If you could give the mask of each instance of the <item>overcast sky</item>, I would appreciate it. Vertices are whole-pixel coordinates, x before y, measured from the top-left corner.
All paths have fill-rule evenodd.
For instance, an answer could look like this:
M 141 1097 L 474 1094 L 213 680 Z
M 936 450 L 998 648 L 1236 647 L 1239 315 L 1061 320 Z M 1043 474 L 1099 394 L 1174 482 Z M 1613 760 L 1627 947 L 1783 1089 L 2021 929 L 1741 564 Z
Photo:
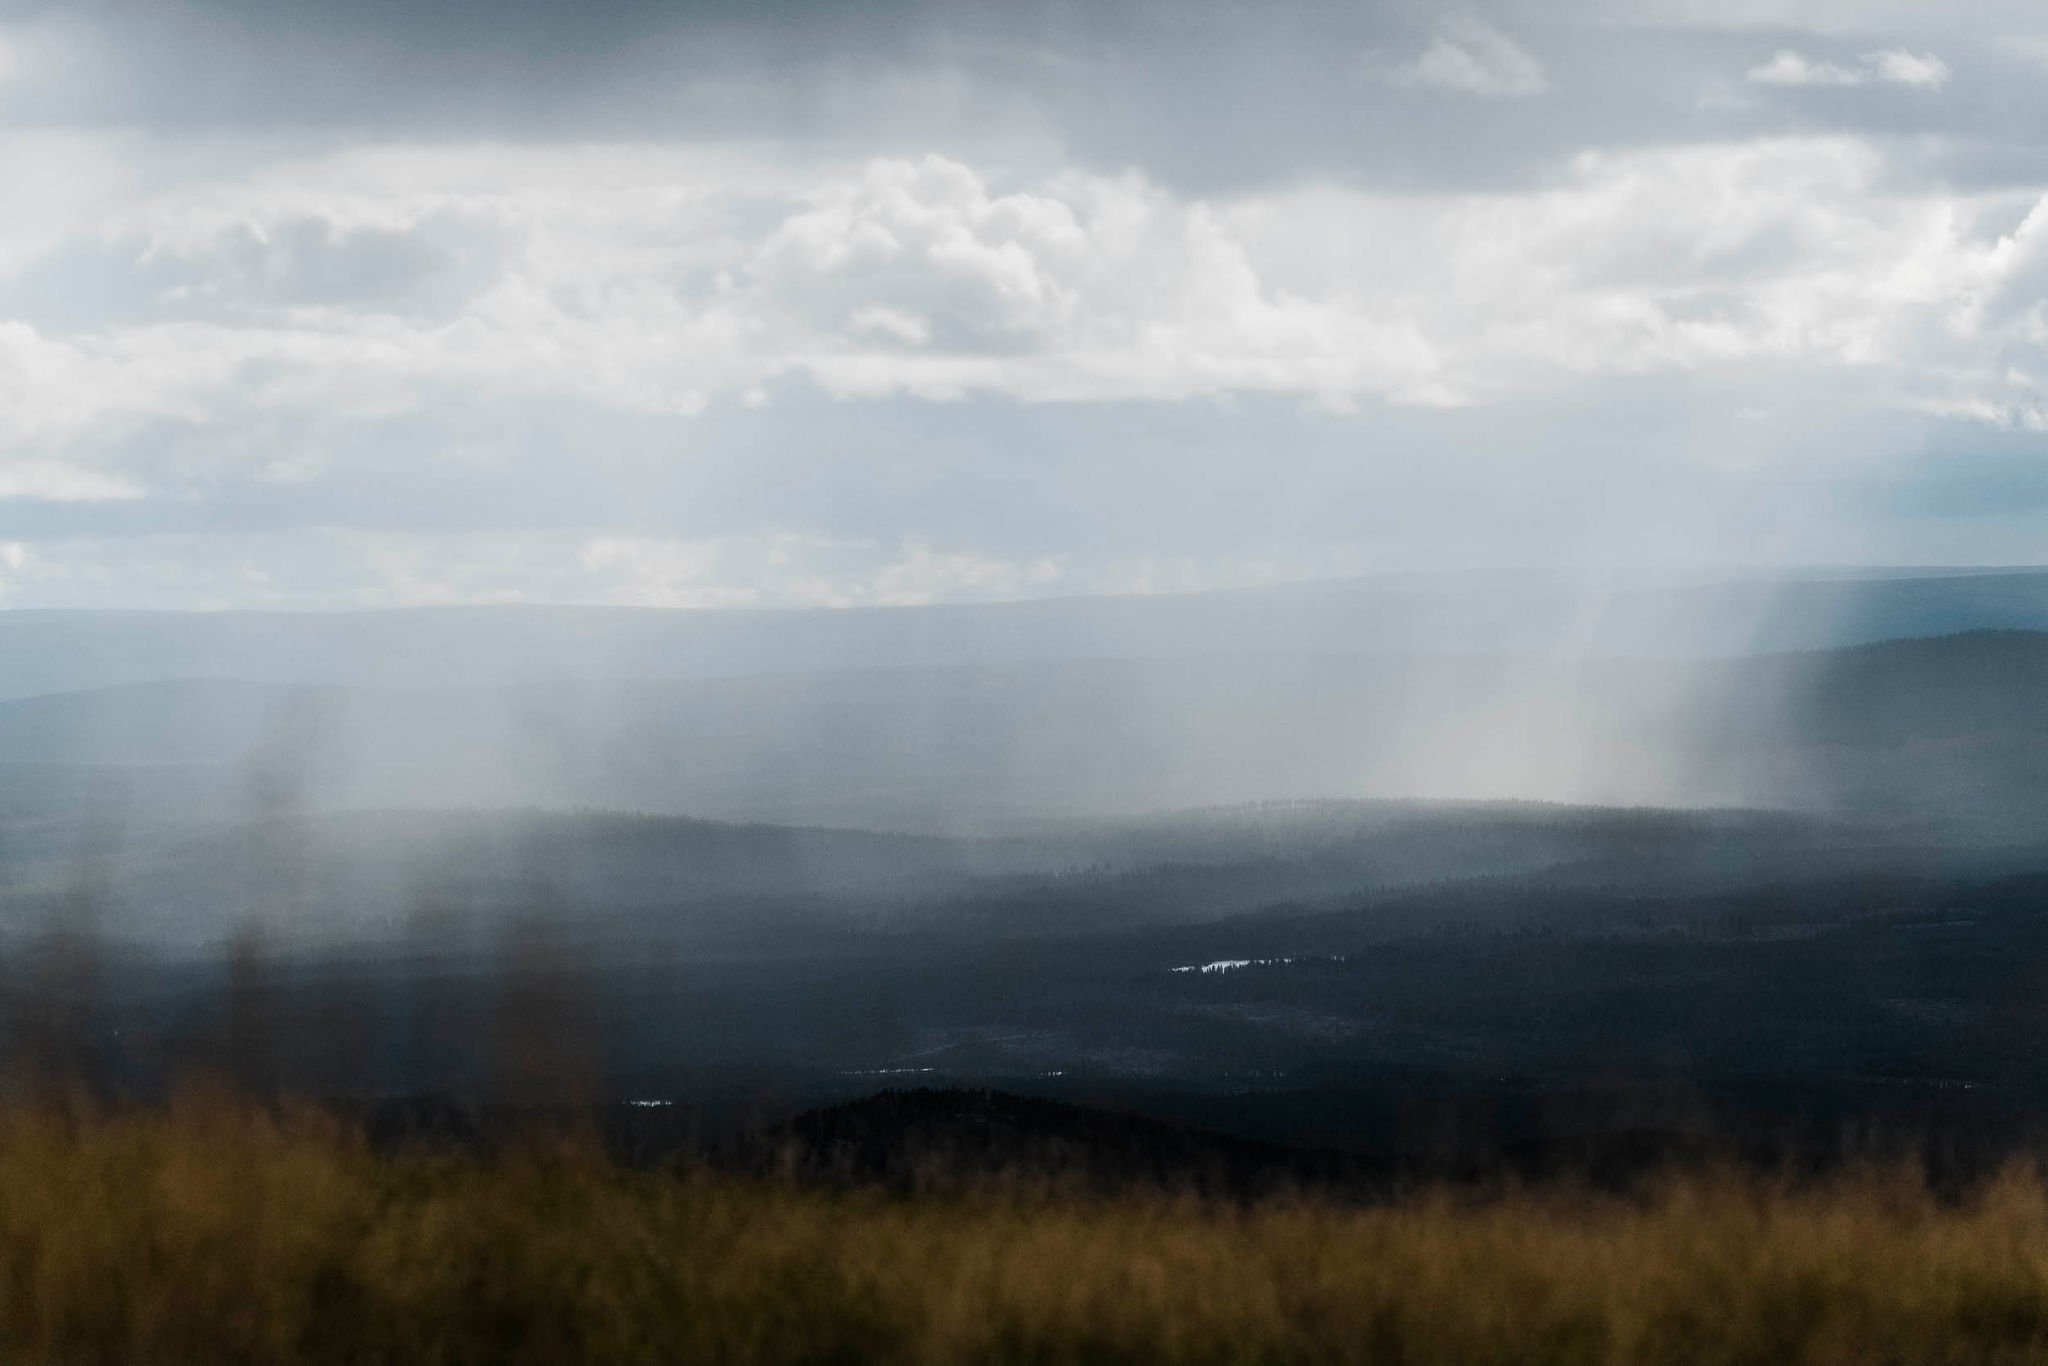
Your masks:
M 470 0 L 0 1 L 0 605 L 325 606 L 528 600 L 707 606 L 910 602 L 1219 586 L 1379 571 L 1516 566 L 1665 567 L 2048 561 L 2048 5 L 1710 0 L 1230 5 L 1190 0 L 986 4 Z

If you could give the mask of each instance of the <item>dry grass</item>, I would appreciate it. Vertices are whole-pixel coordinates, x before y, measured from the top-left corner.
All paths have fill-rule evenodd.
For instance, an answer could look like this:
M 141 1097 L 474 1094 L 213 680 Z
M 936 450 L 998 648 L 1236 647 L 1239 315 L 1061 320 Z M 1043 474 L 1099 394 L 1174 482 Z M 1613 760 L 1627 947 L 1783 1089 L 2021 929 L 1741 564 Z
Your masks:
M 312 1114 L 276 1118 L 223 1102 L 187 1101 L 166 1111 L 84 1120 L 41 1113 L 0 1114 L 0 1356 L 11 1362 L 1069 1362 L 1932 1363 L 2048 1360 L 2048 1188 L 2014 1171 L 1961 1205 L 1940 1203 L 1901 1173 L 1866 1173 L 1805 1190 L 1729 1175 L 1675 1179 L 1636 1201 L 1556 1190 L 1477 1198 L 1442 1193 L 1376 1209 L 1291 1201 L 1247 1208 L 1151 1195 L 1111 1199 L 995 1191 L 902 1199 L 709 1176 L 630 1171 L 563 1147 L 485 1159 L 376 1156 L 335 1123 Z

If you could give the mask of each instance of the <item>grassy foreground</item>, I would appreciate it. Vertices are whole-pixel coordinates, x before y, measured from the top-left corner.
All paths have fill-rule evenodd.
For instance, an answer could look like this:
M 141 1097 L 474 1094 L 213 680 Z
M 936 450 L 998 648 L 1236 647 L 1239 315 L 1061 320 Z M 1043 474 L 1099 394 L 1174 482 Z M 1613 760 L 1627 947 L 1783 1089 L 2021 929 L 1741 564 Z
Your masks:
M 84 1120 L 34 1113 L 0 1113 L 0 1358 L 12 1362 L 1445 1362 L 1974 1362 L 2048 1359 L 2048 1188 L 2015 1170 L 1958 1206 L 1932 1200 L 1910 1176 L 1874 1172 L 1799 1191 L 1738 1176 L 1677 1178 L 1638 1200 L 1555 1190 L 1480 1197 L 1438 1194 L 1373 1209 L 1293 1201 L 1242 1207 L 1155 1195 L 1112 1198 L 1010 1190 L 899 1198 L 710 1175 L 631 1171 L 561 1146 L 495 1158 L 377 1155 L 335 1122 L 313 1114 L 276 1117 L 223 1102 L 186 1101 L 166 1110 Z

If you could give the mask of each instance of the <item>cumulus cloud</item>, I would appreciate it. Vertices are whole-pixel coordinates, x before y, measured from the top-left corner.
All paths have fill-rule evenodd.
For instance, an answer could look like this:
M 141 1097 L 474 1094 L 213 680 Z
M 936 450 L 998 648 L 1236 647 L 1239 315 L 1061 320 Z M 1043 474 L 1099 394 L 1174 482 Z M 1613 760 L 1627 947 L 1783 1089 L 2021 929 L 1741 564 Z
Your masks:
M 416 409 L 448 393 L 559 396 L 622 411 L 689 415 L 716 401 L 762 402 L 774 384 L 797 378 L 846 397 L 999 395 L 1026 402 L 1154 400 L 1274 393 L 1339 408 L 1367 399 L 1426 405 L 1474 403 L 1599 375 L 1679 371 L 1760 362 L 1821 368 L 1895 366 L 1948 391 L 1927 401 L 1963 407 L 2041 367 L 2041 345 L 2014 306 L 1988 303 L 2034 261 L 2034 232 L 1998 231 L 2011 194 L 1897 193 L 1873 144 L 1846 137 L 1589 154 L 1543 193 L 1416 196 L 1324 187 L 1214 201 L 1180 198 L 1138 176 L 1068 173 L 1005 187 L 964 162 L 935 156 L 820 169 L 767 195 L 746 180 L 593 195 L 584 183 L 536 178 L 491 195 L 407 185 L 376 194 L 321 185 L 335 168 L 309 164 L 289 193 L 267 184 L 204 205 L 150 201 L 108 233 L 138 260 L 168 269 L 125 322 L 68 333 L 0 322 L 0 452 L 49 457 L 157 421 L 203 423 L 255 410 L 371 415 Z M 455 222 L 473 266 L 428 308 L 422 284 L 447 273 Z
M 888 6 L 854 24 L 768 5 L 500 5 L 490 44 L 436 7 L 85 0 L 0 17 L 0 577 L 10 602 L 428 602 L 520 597 L 706 605 L 877 602 L 1196 586 L 1420 563 L 1726 551 L 1716 525 L 1741 524 L 1740 555 L 1765 554 L 1759 487 L 1851 490 L 1783 517 L 1814 558 L 1860 558 L 1853 522 L 1910 502 L 1874 452 L 1998 442 L 2016 468 L 2048 421 L 2048 214 L 2038 157 L 2048 33 L 2022 4 L 1765 0 L 1245 7 L 1108 2 L 1077 28 L 1066 5 Z M 1993 553 L 1981 521 L 1916 553 L 1960 560 Z M 2002 556 L 2048 554 L 2039 530 L 2013 521 Z
M 1061 176 L 1041 185 L 999 194 L 973 169 L 945 158 L 873 162 L 854 177 L 823 186 L 775 230 L 747 265 L 744 276 L 773 333 L 805 337 L 792 362 L 830 390 L 851 395 L 909 392 L 937 400 L 990 390 L 1029 400 L 1167 399 L 1245 389 L 1337 397 L 1367 391 L 1422 396 L 1431 385 L 1429 349 L 1408 323 L 1268 288 L 1249 244 L 1209 204 L 1182 202 L 1138 177 Z M 876 334 L 918 346 L 916 355 L 860 344 Z
M 295 339 L 172 324 L 76 338 L 52 338 L 20 322 L 0 322 L 0 457 L 55 450 L 87 438 L 114 434 L 132 422 L 148 418 L 201 419 L 248 358 L 288 351 Z
M 1545 93 L 1550 87 L 1542 64 L 1507 34 L 1473 15 L 1450 17 L 1439 23 L 1428 46 L 1412 60 L 1393 66 L 1386 74 L 1395 85 L 1441 91 L 1488 99 L 1524 98 Z
M 936 473 L 989 456 L 989 430 L 1022 411 L 1267 404 L 1315 414 L 1447 413 L 1554 400 L 1622 381 L 1804 386 L 1883 413 L 1944 415 L 1993 428 L 2048 428 L 2048 208 L 2038 190 L 1902 184 L 1880 139 L 1832 134 L 1585 152 L 1537 188 L 1401 193 L 1328 181 L 1208 198 L 1180 193 L 1138 172 L 1041 171 L 949 155 L 755 164 L 657 148 L 409 145 L 274 161 L 244 177 L 134 188 L 114 207 L 1 267 L 0 350 L 0 536 L 101 518 L 177 523 L 180 508 L 319 528 L 346 511 L 358 529 L 317 554 L 288 537 L 154 542 L 156 555 L 193 557 L 192 574 L 158 573 L 144 549 L 41 543 L 11 574 L 13 600 L 73 601 L 97 584 L 146 580 L 183 601 L 454 601 L 501 595 L 693 605 L 895 602 L 1216 581 L 1187 544 L 1158 551 L 1141 573 L 1076 562 L 1061 534 L 1025 535 L 1003 521 L 1090 517 L 1122 494 L 1066 452 L 1117 444 L 1069 425 L 988 477 L 923 498 Z M 754 449 L 733 414 L 804 408 L 761 484 L 653 472 L 739 467 Z M 1740 448 L 1687 451 L 1702 464 L 1813 460 L 1827 442 L 1773 443 L 1715 429 Z M 378 518 L 522 523 L 530 540 L 375 533 Z M 641 524 L 647 496 L 584 497 L 576 478 L 666 492 L 693 520 L 683 533 Z M 49 279 L 97 280 L 108 296 L 66 312 L 22 290 Z M 847 406 L 889 408 L 891 421 L 843 456 Z M 1241 516 L 1239 507 L 1180 511 L 1188 544 Z M 520 416 L 542 403 L 584 415 L 536 435 Z M 1327 541 L 1285 560 L 1307 574 L 1339 564 Z M 367 492 L 380 479 L 420 495 L 411 503 Z M 927 452 L 915 470 L 891 464 L 897 446 Z M 873 479 L 819 474 L 842 457 Z M 972 407 L 958 424 L 916 414 Z M 1358 460 L 1386 458 L 1361 435 Z
M 1777 87 L 1852 87 L 1876 84 L 1892 84 L 1933 91 L 1943 88 L 1953 75 L 1947 63 L 1932 53 L 1919 54 L 1900 48 L 1863 53 L 1850 64 L 1812 59 L 1792 49 L 1778 49 L 1771 58 L 1750 68 L 1746 75 L 1750 83 Z

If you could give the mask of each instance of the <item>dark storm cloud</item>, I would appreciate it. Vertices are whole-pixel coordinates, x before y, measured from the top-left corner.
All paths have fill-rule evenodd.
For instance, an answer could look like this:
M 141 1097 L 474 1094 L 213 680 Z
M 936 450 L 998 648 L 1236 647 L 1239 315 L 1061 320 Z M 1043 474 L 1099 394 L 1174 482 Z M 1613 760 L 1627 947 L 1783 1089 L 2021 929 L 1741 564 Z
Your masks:
M 147 4 L 86 3 L 16 9 L 68 64 L 0 86 L 0 112 L 18 119 L 298 130 L 356 136 L 781 139 L 860 148 L 970 151 L 977 142 L 1037 139 L 1096 169 L 1139 168 L 1161 181 L 1201 193 L 1317 174 L 1388 186 L 1510 185 L 1542 179 L 1563 159 L 1588 148 L 1841 129 L 1999 145 L 2048 110 L 2035 67 L 1959 37 L 1954 82 L 1937 97 L 1879 82 L 1851 89 L 1772 89 L 1743 78 L 1781 49 L 1841 61 L 1909 40 L 1882 30 L 1814 35 L 1784 23 L 1725 26 L 1594 22 L 1582 6 L 1380 4 L 1275 6 L 1026 0 L 1001 5 L 785 0 L 764 4 L 596 0 L 592 3 L 194 0 Z M 1430 48 L 1463 42 L 1483 63 L 1488 52 L 1445 24 L 1482 25 L 1538 78 L 1528 99 L 1473 98 L 1472 86 L 1401 77 Z M 1969 164 L 1989 169 L 1999 158 L 1979 150 Z

